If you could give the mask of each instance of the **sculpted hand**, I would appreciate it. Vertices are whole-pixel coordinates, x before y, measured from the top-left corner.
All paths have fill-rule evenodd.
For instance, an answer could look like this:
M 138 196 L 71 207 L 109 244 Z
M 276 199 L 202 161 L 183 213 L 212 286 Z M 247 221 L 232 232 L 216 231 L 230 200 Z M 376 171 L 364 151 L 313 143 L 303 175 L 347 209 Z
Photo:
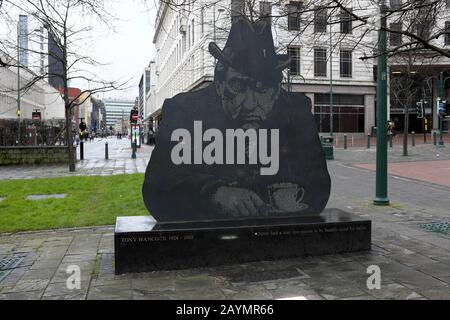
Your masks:
M 250 190 L 240 188 L 230 187 L 220 187 L 215 194 L 213 198 L 213 201 L 220 206 L 224 214 L 230 215 L 236 217 L 263 216 L 267 216 L 267 207 L 266 205 L 257 194 Z

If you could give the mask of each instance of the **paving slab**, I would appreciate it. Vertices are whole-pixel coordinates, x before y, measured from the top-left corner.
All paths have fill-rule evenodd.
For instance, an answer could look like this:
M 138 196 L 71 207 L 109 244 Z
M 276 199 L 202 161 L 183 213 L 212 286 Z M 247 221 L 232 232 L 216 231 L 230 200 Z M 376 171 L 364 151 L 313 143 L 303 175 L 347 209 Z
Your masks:
M 44 290 L 47 286 L 49 284 L 49 280 L 41 279 L 28 279 L 26 280 L 19 280 L 14 287 L 2 290 L 2 293 L 11 293 L 20 292 L 37 291 Z
M 89 281 L 81 281 L 80 285 L 80 289 L 76 288 L 74 289 L 68 288 L 67 283 L 63 282 L 64 283 L 50 283 L 46 288 L 42 297 L 43 299 L 58 298 L 65 300 L 85 300 L 86 298 L 89 287 Z

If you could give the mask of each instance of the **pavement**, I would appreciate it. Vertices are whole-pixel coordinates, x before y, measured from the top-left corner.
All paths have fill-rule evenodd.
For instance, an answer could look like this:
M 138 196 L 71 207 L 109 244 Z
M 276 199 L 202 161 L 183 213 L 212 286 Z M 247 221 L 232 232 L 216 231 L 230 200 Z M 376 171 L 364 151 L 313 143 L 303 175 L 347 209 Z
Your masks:
M 50 165 L 44 166 L 40 165 L 32 166 L 0 166 L 0 179 L 24 179 L 47 178 L 67 176 L 87 176 L 131 174 L 138 173 L 145 173 L 149 159 L 153 150 L 153 146 L 143 145 L 136 152 L 137 159 L 131 159 L 132 151 L 129 139 L 123 139 L 109 138 L 107 139 L 96 139 L 92 142 L 84 142 L 84 160 L 80 161 L 80 147 L 77 148 L 77 157 L 76 172 L 70 173 L 68 169 L 68 165 L 60 164 Z M 108 160 L 105 160 L 105 144 L 108 143 Z
M 208 299 L 306 299 L 310 300 L 359 299 L 410 299 L 414 300 L 437 299 L 450 299 L 450 235 L 429 231 L 420 227 L 423 223 L 450 222 L 450 187 L 439 179 L 423 181 L 414 173 L 423 167 L 421 162 L 437 164 L 428 175 L 438 175 L 446 170 L 450 156 L 450 147 L 439 149 L 431 145 L 422 145 L 410 149 L 410 157 L 403 157 L 401 147 L 395 147 L 389 150 L 390 163 L 401 163 L 389 177 L 389 195 L 392 205 L 385 207 L 375 207 L 372 203 L 375 192 L 375 175 L 371 168 L 362 166 L 374 163 L 376 151 L 363 148 L 335 149 L 335 161 L 329 161 L 329 170 L 332 177 L 332 194 L 328 207 L 340 208 L 373 221 L 373 242 L 371 251 L 357 253 L 261 262 L 217 267 L 123 275 L 119 276 L 114 275 L 113 226 L 27 233 L 0 234 L 0 259 L 19 258 L 17 266 L 11 268 L 0 282 L 0 299 L 150 299 L 180 299 L 185 300 Z M 92 166 L 79 164 L 78 168 L 86 174 L 101 172 L 108 174 L 117 174 L 110 163 L 98 158 L 84 161 L 98 163 Z M 117 167 L 119 173 L 123 173 L 140 161 L 124 159 L 129 150 L 127 145 L 117 141 L 118 150 L 115 161 L 126 164 Z M 367 285 L 369 266 L 378 266 L 381 271 L 381 289 L 370 290 Z M 80 289 L 71 289 L 66 285 L 71 265 L 80 269 L 81 285 Z M 144 147 L 140 158 L 145 164 L 145 154 L 151 154 L 151 147 Z M 9 174 L 0 167 L 0 176 L 3 180 Z M 26 167 L 25 171 L 32 175 L 36 169 Z M 410 168 L 411 163 L 419 164 L 416 171 Z M 136 172 L 140 170 L 141 165 L 136 164 Z M 56 172 L 48 172 L 49 176 L 55 176 Z M 105 171 L 102 166 L 110 168 Z
M 389 164 L 388 169 L 389 174 L 400 177 L 410 178 L 422 181 L 450 187 L 450 160 L 442 160 L 440 161 L 422 161 L 393 163 Z M 368 169 L 372 171 L 376 171 L 376 164 L 362 164 L 356 166 L 358 167 Z
M 363 133 L 353 133 L 347 134 L 347 144 L 348 148 L 367 148 L 368 142 L 368 137 Z M 411 145 L 413 144 L 413 140 L 416 145 L 433 144 L 433 135 L 429 133 L 425 135 L 418 133 L 414 135 L 410 134 L 408 136 L 408 144 Z M 334 146 L 337 148 L 344 148 L 345 142 L 344 135 L 337 133 L 334 137 Z M 399 146 L 403 145 L 403 140 L 404 138 L 403 133 L 399 132 L 392 138 L 393 146 Z M 377 141 L 376 136 L 370 136 L 370 147 L 372 148 L 376 147 Z M 444 143 L 450 143 L 450 134 L 447 132 L 443 132 L 443 139 Z M 436 137 L 437 143 L 439 143 L 440 137 L 439 131 Z M 328 134 L 323 136 L 329 136 Z

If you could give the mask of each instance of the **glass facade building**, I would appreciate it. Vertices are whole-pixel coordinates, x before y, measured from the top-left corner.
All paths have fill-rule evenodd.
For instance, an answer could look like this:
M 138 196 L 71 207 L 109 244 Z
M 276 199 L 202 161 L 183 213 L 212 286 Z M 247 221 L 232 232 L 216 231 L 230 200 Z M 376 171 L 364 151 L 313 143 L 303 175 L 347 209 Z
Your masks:
M 129 100 L 104 100 L 105 109 L 106 113 L 106 122 L 107 128 L 115 127 L 116 123 L 123 121 L 127 124 L 129 121 L 130 113 L 135 104 L 135 101 Z

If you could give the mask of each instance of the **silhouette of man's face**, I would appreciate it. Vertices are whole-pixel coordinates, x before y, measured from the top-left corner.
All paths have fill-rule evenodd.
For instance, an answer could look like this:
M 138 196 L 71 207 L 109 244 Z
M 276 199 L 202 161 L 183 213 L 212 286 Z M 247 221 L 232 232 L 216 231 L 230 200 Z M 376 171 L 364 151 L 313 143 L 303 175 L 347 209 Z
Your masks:
M 261 123 L 266 120 L 269 114 L 272 110 L 280 92 L 280 83 L 269 85 L 245 75 L 230 67 L 228 67 L 224 74 L 223 80 L 216 79 L 216 85 L 217 91 L 222 100 L 222 105 L 227 115 L 238 123 L 242 128 L 247 129 L 252 128 L 256 129 L 260 127 Z

